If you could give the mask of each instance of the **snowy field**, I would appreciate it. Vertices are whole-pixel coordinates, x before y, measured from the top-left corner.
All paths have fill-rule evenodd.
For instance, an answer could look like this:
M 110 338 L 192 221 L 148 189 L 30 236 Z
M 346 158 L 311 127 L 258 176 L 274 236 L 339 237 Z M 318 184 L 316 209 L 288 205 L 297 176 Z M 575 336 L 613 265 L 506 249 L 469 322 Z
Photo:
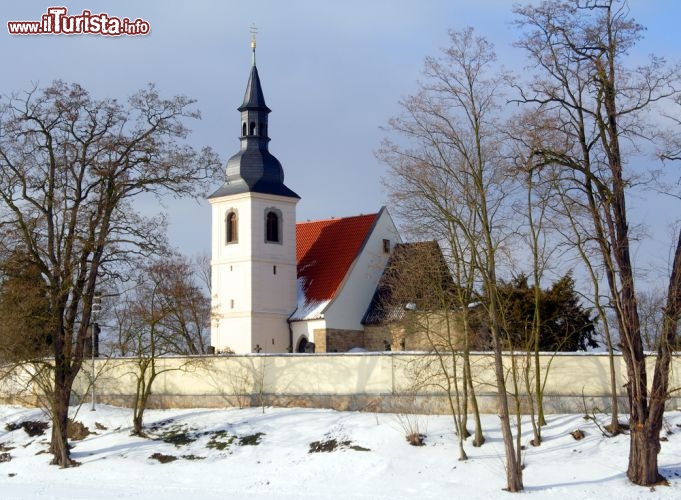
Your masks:
M 49 464 L 48 446 L 49 428 L 41 435 L 30 437 L 26 430 L 40 431 L 40 426 L 21 423 L 48 420 L 39 410 L 0 405 L 0 499 L 192 499 L 376 499 L 515 498 L 519 495 L 504 492 L 503 450 L 495 415 L 484 416 L 487 442 L 481 449 L 466 445 L 469 461 L 459 462 L 450 416 L 418 416 L 421 432 L 427 436 L 423 447 L 409 446 L 399 418 L 395 415 L 322 410 L 265 408 L 235 409 L 149 410 L 145 420 L 153 439 L 131 437 L 131 409 L 100 406 L 93 412 L 87 407 L 73 408 L 75 421 L 83 423 L 93 434 L 73 443 L 72 457 L 82 465 L 63 470 Z M 681 411 L 666 414 L 666 430 L 660 458 L 661 470 L 671 484 L 653 489 L 632 486 L 625 477 L 629 437 L 604 438 L 595 424 L 579 415 L 551 415 L 543 433 L 545 440 L 540 448 L 529 446 L 530 434 L 524 435 L 524 482 L 526 491 L 518 496 L 532 499 L 681 499 Z M 569 433 L 579 428 L 586 436 L 578 442 Z

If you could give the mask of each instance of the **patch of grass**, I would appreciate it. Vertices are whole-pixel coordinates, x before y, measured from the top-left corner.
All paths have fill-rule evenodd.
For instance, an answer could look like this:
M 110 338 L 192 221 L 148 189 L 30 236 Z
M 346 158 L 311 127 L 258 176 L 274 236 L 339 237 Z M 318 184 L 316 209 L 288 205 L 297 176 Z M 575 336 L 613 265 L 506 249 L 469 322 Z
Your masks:
M 332 438 L 321 441 L 313 441 L 310 445 L 309 453 L 333 452 L 339 449 L 350 449 L 356 451 L 371 451 L 370 449 L 354 444 L 349 440 L 338 441 L 337 439 Z
M 28 435 L 32 437 L 44 435 L 46 430 L 49 425 L 47 422 L 35 421 L 24 421 L 19 423 L 9 422 L 11 423 L 6 424 L 5 429 L 6 431 L 11 432 L 23 428 Z
M 211 449 L 215 449 L 219 451 L 223 451 L 229 448 L 233 444 L 240 446 L 255 446 L 260 444 L 262 438 L 265 434 L 261 432 L 239 437 L 239 436 L 231 434 L 225 430 L 216 431 L 207 433 L 210 437 L 206 447 Z
M 241 446 L 248 446 L 246 445 L 255 446 L 260 444 L 260 438 L 265 434 L 261 432 L 257 432 L 257 433 L 245 436 L 239 438 L 239 443 L 237 443 Z
M 22 427 L 27 434 L 32 437 L 44 435 L 49 425 L 47 422 L 37 421 L 26 421 L 22 423 Z
M 194 454 L 190 454 L 186 455 L 182 455 L 182 457 L 180 458 L 187 460 L 201 460 L 205 459 L 205 457 L 193 455 Z
M 108 428 L 104 425 L 98 422 L 95 422 L 95 426 L 97 430 L 108 430 Z
M 350 440 L 339 441 L 335 439 L 328 439 L 323 441 L 317 441 L 310 443 L 310 453 L 327 452 L 331 452 L 340 449 L 345 448 L 349 448 L 352 444 Z
M 174 422 L 173 419 L 167 419 L 165 420 L 156 422 L 150 425 L 150 429 L 154 431 L 158 431 L 158 430 L 171 424 Z
M 216 431 L 212 433 L 206 447 L 211 449 L 215 449 L 219 451 L 223 451 L 229 447 L 235 440 L 236 436 L 230 434 L 226 431 L 222 430 L 220 431 Z
M 172 432 L 165 433 L 161 436 L 161 440 L 166 443 L 172 444 L 178 447 L 187 445 L 196 440 L 196 438 L 187 432 L 181 432 L 176 431 Z
M 11 455 L 8 453 L 0 453 L 0 463 L 10 462 L 12 459 Z
M 197 437 L 193 430 L 187 428 L 183 425 L 176 425 L 169 428 L 158 434 L 158 439 L 166 443 L 171 444 L 177 447 L 184 446 L 196 441 Z M 155 431 L 159 431 L 159 427 L 151 428 Z
M 339 442 L 335 439 L 328 439 L 323 441 L 315 441 L 310 444 L 309 454 L 310 453 L 330 452 L 335 451 L 339 446 Z
M 163 464 L 171 462 L 177 460 L 177 457 L 156 452 L 149 457 L 150 459 L 154 459 L 158 461 Z
M 0 452 L 6 452 L 10 451 L 15 448 L 11 446 L 8 446 L 4 443 L 0 443 Z
M 179 447 L 187 445 L 197 440 L 203 436 L 210 436 L 206 446 L 208 448 L 223 451 L 227 449 L 233 444 L 240 446 L 254 446 L 259 444 L 264 433 L 259 432 L 249 435 L 241 437 L 230 433 L 226 430 L 221 430 L 210 432 L 196 432 L 196 429 L 189 428 L 181 424 L 177 424 L 164 428 L 171 421 L 165 421 L 154 424 L 150 429 L 154 432 L 154 438 Z

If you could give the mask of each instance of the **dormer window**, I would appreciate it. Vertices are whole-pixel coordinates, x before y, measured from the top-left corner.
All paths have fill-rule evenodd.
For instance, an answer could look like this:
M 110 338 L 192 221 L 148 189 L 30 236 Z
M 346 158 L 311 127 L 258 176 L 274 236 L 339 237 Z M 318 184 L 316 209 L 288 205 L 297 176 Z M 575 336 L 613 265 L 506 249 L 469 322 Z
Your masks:
M 228 212 L 226 219 L 226 243 L 229 244 L 238 242 L 238 216 L 235 210 Z
M 271 243 L 281 243 L 281 212 L 276 209 L 267 209 L 265 217 L 265 241 Z
M 383 252 L 386 253 L 390 253 L 391 247 L 391 243 L 389 239 L 383 239 L 382 242 Z

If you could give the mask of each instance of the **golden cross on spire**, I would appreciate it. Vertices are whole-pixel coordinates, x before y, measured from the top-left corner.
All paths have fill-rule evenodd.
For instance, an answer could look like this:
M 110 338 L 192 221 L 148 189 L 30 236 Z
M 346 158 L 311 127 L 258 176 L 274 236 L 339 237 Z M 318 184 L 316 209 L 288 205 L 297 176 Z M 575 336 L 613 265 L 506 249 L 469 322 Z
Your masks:
M 255 57 L 256 41 L 256 37 L 258 30 L 255 24 L 256 23 L 252 23 L 249 29 L 250 29 L 251 35 L 252 61 L 254 67 L 255 65 Z

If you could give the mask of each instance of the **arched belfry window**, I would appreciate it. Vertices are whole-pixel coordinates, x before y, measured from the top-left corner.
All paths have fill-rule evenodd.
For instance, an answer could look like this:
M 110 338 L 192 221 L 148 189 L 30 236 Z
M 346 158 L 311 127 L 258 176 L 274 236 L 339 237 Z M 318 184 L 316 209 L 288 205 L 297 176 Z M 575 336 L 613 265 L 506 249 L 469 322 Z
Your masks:
M 247 125 L 245 121 L 242 126 L 242 136 L 246 136 L 247 134 Z
M 238 243 L 238 217 L 236 211 L 231 211 L 227 213 L 226 222 L 226 244 L 234 243 Z
M 255 135 L 256 126 L 255 122 L 250 122 L 250 130 L 249 135 Z
M 267 209 L 265 216 L 265 242 L 281 243 L 281 212 L 276 209 Z

